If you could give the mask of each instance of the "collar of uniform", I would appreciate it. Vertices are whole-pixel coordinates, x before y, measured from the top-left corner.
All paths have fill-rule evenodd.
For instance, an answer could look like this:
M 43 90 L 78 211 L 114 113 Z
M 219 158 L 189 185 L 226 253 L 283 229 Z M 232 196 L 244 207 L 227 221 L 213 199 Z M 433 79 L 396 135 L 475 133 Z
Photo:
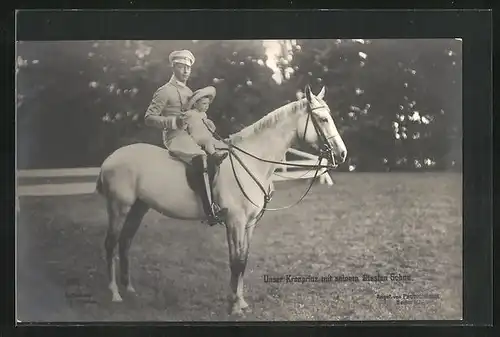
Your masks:
M 169 84 L 170 83 L 177 86 L 182 87 L 186 87 L 186 84 L 179 81 L 175 76 L 176 75 L 172 75 L 171 79 L 169 80 Z

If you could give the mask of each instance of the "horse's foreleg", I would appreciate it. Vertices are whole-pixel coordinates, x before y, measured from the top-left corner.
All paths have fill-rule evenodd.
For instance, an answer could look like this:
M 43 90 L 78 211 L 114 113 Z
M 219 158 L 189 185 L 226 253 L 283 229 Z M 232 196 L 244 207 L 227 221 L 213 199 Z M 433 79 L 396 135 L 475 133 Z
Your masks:
M 229 221 L 226 228 L 229 252 L 229 260 L 231 273 L 230 288 L 231 286 L 230 309 L 230 314 L 235 315 L 241 315 L 243 314 L 242 310 L 248 308 L 248 303 L 244 300 L 243 291 L 243 279 L 248 259 L 250 243 L 253 232 L 253 226 L 247 226 L 246 221 Z
M 129 266 L 129 250 L 133 239 L 141 223 L 144 216 L 150 208 L 146 204 L 139 200 L 137 200 L 131 208 L 128 214 L 119 238 L 119 253 L 120 265 L 121 281 L 128 291 L 133 293 L 135 290 L 132 285 L 131 280 Z
M 108 287 L 111 292 L 113 302 L 120 302 L 122 301 L 116 281 L 116 249 L 118 238 L 117 232 L 125 221 L 128 211 L 130 207 L 125 207 L 115 202 L 108 202 L 108 210 L 109 224 L 104 246 L 105 246 L 109 280 L 110 282 Z

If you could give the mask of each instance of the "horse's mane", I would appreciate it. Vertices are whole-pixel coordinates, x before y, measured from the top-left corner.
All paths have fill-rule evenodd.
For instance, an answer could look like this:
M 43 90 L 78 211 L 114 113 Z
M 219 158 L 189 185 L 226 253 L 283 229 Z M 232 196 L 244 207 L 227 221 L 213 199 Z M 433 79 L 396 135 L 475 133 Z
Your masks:
M 300 110 L 304 108 L 307 103 L 306 98 L 291 102 L 272 111 L 257 121 L 241 130 L 231 135 L 230 135 L 228 139 L 230 143 L 235 143 L 240 141 L 250 136 L 255 135 L 275 125 L 279 122 L 283 120 L 291 114 L 295 114 Z

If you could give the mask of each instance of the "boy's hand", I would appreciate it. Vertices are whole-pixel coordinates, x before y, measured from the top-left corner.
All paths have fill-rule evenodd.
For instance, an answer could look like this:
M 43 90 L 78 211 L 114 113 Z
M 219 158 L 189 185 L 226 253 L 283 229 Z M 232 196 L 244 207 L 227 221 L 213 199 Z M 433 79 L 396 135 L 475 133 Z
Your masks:
M 187 123 L 185 121 L 188 117 L 187 115 L 183 114 L 179 116 L 177 116 L 176 121 L 176 126 L 180 129 L 186 129 L 187 127 Z

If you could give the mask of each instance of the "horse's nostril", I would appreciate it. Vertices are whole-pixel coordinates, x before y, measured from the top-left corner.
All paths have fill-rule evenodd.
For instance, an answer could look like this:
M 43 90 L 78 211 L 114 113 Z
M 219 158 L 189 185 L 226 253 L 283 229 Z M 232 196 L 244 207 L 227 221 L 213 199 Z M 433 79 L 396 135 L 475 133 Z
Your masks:
M 343 151 L 339 154 L 341 155 L 341 159 L 344 160 L 345 160 L 347 155 L 347 151 Z

